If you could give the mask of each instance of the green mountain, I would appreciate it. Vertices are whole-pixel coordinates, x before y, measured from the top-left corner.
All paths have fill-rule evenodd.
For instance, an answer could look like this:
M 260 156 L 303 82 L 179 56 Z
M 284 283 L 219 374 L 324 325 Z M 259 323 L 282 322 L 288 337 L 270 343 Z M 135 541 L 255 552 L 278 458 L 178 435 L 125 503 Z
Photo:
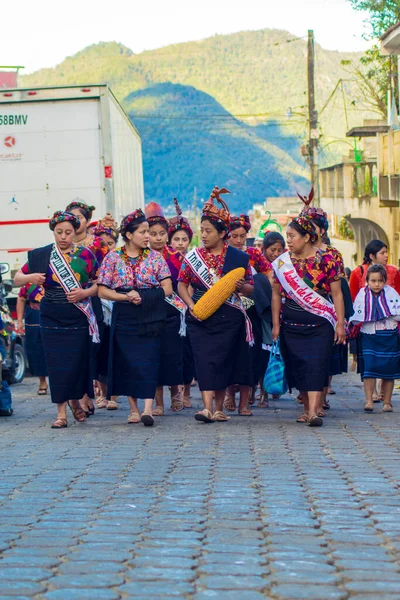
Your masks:
M 214 184 L 231 188 L 230 202 L 235 210 L 248 210 L 252 204 L 264 201 L 265 197 L 293 195 L 297 188 L 307 191 L 308 168 L 300 154 L 300 147 L 307 134 L 306 97 L 306 42 L 284 31 L 262 30 L 243 32 L 175 45 L 134 55 L 128 48 L 116 43 L 100 43 L 86 48 L 53 69 L 44 69 L 22 78 L 22 86 L 67 85 L 107 81 L 142 135 L 146 198 L 158 200 L 166 206 L 175 195 L 179 197 L 183 205 L 191 203 L 195 187 L 199 197 L 207 197 Z M 345 83 L 345 98 L 338 94 L 334 95 L 322 113 L 323 157 L 327 160 L 338 157 L 346 148 L 342 142 L 347 128 L 360 123 L 365 113 L 363 107 L 353 106 L 351 84 Z M 341 59 L 354 59 L 359 55 L 328 51 L 316 46 L 316 94 L 319 107 L 325 104 L 339 79 L 348 77 L 340 65 Z

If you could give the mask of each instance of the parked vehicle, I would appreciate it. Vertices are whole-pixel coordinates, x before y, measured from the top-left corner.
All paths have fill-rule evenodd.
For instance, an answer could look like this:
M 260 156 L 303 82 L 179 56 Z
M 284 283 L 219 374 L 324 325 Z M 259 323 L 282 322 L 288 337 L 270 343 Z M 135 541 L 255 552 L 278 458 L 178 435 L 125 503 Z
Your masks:
M 6 299 L 8 294 L 10 294 L 13 288 L 13 282 L 10 280 L 3 280 L 2 275 L 8 273 L 10 269 L 9 265 L 4 263 L 0 263 L 0 315 L 3 323 L 5 335 L 2 338 L 7 352 L 5 360 L 3 362 L 3 369 L 9 370 L 11 383 L 19 383 L 23 381 L 26 369 L 26 358 L 24 348 L 24 340 L 22 335 L 16 332 L 14 320 Z
M 88 204 L 96 206 L 95 218 L 101 218 L 109 211 L 117 221 L 136 208 L 144 208 L 144 194 L 141 140 L 139 134 L 106 84 L 101 85 L 0 90 L 0 204 L 2 208 L 0 223 L 0 262 L 10 263 L 12 274 L 26 262 L 26 250 L 50 243 L 53 239 L 47 223 L 55 211 L 63 208 L 76 198 L 80 198 Z

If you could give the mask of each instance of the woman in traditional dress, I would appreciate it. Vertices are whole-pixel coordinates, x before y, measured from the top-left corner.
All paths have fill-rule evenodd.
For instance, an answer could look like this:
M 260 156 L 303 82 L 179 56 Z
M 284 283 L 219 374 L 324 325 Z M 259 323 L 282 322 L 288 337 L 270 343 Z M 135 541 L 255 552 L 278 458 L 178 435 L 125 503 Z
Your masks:
M 81 246 L 89 248 L 96 258 L 98 265 L 101 266 L 102 260 L 109 250 L 109 246 L 101 239 L 88 231 L 89 225 L 94 229 L 95 222 L 91 222 L 92 214 L 96 207 L 87 205 L 83 200 L 78 198 L 66 206 L 66 211 L 70 212 L 76 216 L 79 221 L 79 226 L 74 237 L 74 243 Z M 80 403 L 87 416 L 93 415 L 95 410 L 93 401 L 94 395 L 93 383 L 96 378 L 98 370 L 98 354 L 100 350 L 100 345 L 96 344 L 91 347 L 92 359 L 92 378 L 87 391 L 81 400 Z M 99 329 L 100 339 L 103 335 L 104 329 L 104 320 L 102 307 L 99 297 L 95 296 L 92 301 L 93 309 L 95 313 Z
M 229 244 L 233 247 L 246 252 L 250 258 L 250 265 L 253 270 L 255 288 L 263 284 L 262 279 L 257 279 L 256 275 L 260 274 L 273 280 L 273 272 L 271 264 L 268 262 L 260 249 L 255 247 L 247 247 L 246 243 L 248 234 L 251 228 L 251 223 L 248 215 L 242 214 L 239 216 L 231 216 L 230 221 L 229 240 Z M 266 356 L 263 352 L 262 347 L 262 322 L 255 305 L 255 299 L 243 297 L 243 302 L 252 324 L 254 339 L 254 344 L 251 349 L 252 366 L 253 376 L 253 384 L 247 391 L 249 398 L 249 403 L 253 405 L 256 390 L 265 372 L 267 365 L 265 360 Z M 234 386 L 229 386 L 226 391 L 224 402 L 224 409 L 232 412 L 236 410 L 236 406 Z M 269 406 L 262 391 L 261 392 L 258 406 L 263 408 Z M 241 416 L 251 416 L 252 412 L 248 409 L 241 412 Z M 239 391 L 245 393 L 244 389 Z
M 274 231 L 270 231 L 265 234 L 263 242 L 263 254 L 267 261 L 271 264 L 284 252 L 285 248 L 285 241 L 281 233 Z
M 183 394 L 183 384 L 184 380 L 183 365 L 185 318 L 186 306 L 176 293 L 177 287 L 177 281 L 183 258 L 182 254 L 168 246 L 168 222 L 160 205 L 152 201 L 145 209 L 145 213 L 149 226 L 150 248 L 155 251 L 160 252 L 168 265 L 171 275 L 174 294 L 171 298 L 167 298 L 167 314 L 166 327 L 161 342 L 161 362 L 159 374 L 159 380 L 155 397 L 156 403 L 154 415 L 163 417 L 164 413 L 163 386 L 169 386 L 171 391 L 171 408 L 175 413 L 184 409 Z
M 174 198 L 174 203 L 176 212 L 176 216 L 169 220 L 168 229 L 168 243 L 171 249 L 178 252 L 183 256 L 186 255 L 193 238 L 193 231 L 189 222 L 184 216 L 176 198 Z M 192 347 L 191 345 L 189 332 L 187 330 L 183 340 L 183 403 L 185 408 L 191 408 L 191 400 L 190 391 L 195 379 L 195 367 Z
M 58 414 L 51 428 L 58 429 L 67 427 L 66 407 L 68 400 L 76 421 L 82 422 L 86 421 L 86 415 L 79 405 L 79 401 L 86 392 L 91 375 L 90 362 L 90 341 L 92 337 L 94 343 L 99 343 L 98 327 L 90 299 L 97 294 L 97 285 L 88 285 L 97 279 L 98 264 L 94 255 L 89 249 L 75 245 L 73 240 L 80 223 L 74 214 L 58 210 L 48 224 L 54 233 L 55 243 L 28 252 L 28 261 L 15 276 L 15 285 L 22 286 L 28 283 L 38 286 L 43 285 L 45 294 L 40 306 L 40 324 L 49 379 L 52 402 L 57 404 Z
M 96 400 L 96 404 L 99 409 L 105 408 L 109 410 L 116 410 L 119 406 L 115 397 L 107 401 L 107 383 L 108 367 L 110 330 L 113 304 L 110 300 L 100 299 L 101 303 L 104 321 L 104 323 L 101 334 L 101 342 L 97 358 L 97 371 L 96 375 L 97 385 L 99 391 Z M 111 215 L 108 212 L 96 225 L 93 230 L 93 235 L 98 238 L 102 239 L 107 245 L 110 251 L 115 250 L 119 237 L 119 226 Z
M 290 388 L 295 387 L 304 394 L 304 414 L 297 420 L 313 426 L 322 426 L 323 420 L 318 415 L 322 392 L 328 384 L 330 359 L 334 342 L 342 344 L 346 337 L 344 325 L 344 305 L 340 279 L 340 266 L 330 254 L 320 252 L 315 246 L 318 235 L 309 217 L 299 216 L 290 223 L 287 229 L 287 245 L 290 250 L 277 258 L 273 264 L 276 281 L 273 287 L 272 309 L 273 313 L 273 339 L 277 340 L 280 336 L 282 353 L 285 360 L 287 378 Z M 286 298 L 281 319 L 282 299 L 282 290 Z M 329 299 L 330 295 L 333 300 L 333 306 Z
M 25 346 L 31 375 L 39 378 L 39 386 L 37 394 L 41 396 L 47 394 L 48 387 L 46 378 L 48 375 L 43 345 L 42 335 L 40 327 L 40 303 L 44 295 L 44 291 L 43 286 L 29 283 L 21 288 L 18 295 L 16 308 L 19 332 L 25 331 Z
M 237 267 L 244 267 L 246 271 L 245 277 L 237 282 L 236 291 L 245 296 L 251 295 L 253 291 L 253 279 L 247 254 L 228 245 L 227 239 L 230 221 L 229 210 L 220 195 L 228 190 L 215 188 L 204 206 L 201 221 L 201 239 L 204 247 L 193 250 L 185 256 L 179 278 L 178 292 L 188 307 L 190 313 L 187 317 L 187 324 L 192 344 L 196 368 L 196 373 L 205 408 L 195 415 L 196 420 L 208 423 L 215 421 L 226 421 L 228 417 L 222 412 L 226 387 L 237 382 L 246 392 L 240 395 L 239 413 L 248 411 L 248 387 L 252 385 L 251 361 L 249 344 L 252 340 L 248 317 L 238 296 L 233 296 L 205 321 L 199 321 L 193 314 L 194 305 L 209 288 L 208 279 L 217 280 Z M 223 206 L 220 210 L 214 203 L 215 199 Z M 190 285 L 194 291 L 193 299 L 189 291 Z M 203 275 L 204 271 L 209 273 L 206 281 Z M 215 410 L 213 410 L 213 399 L 215 395 Z
M 161 340 L 167 315 L 165 297 L 172 294 L 171 275 L 168 266 L 160 253 L 148 248 L 149 238 L 149 226 L 143 211 L 139 209 L 123 218 L 120 229 L 125 245 L 107 255 L 102 264 L 98 280 L 100 298 L 113 301 L 108 380 L 108 397 L 124 395 L 128 396 L 130 406 L 129 423 L 142 423 L 146 426 L 153 426 L 152 406 L 159 377 Z M 137 404 L 137 398 L 144 399 L 144 410 L 141 416 Z

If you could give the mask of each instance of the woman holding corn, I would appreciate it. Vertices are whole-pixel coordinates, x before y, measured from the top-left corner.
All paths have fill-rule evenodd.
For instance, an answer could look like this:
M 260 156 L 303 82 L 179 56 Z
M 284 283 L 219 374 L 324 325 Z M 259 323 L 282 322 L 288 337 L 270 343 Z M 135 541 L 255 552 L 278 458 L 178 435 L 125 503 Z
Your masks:
M 249 343 L 253 342 L 251 326 L 241 301 L 235 296 L 234 301 L 230 297 L 221 307 L 218 296 L 210 300 L 219 308 L 207 319 L 201 321 L 201 315 L 195 316 L 193 310 L 197 301 L 225 275 L 227 276 L 226 285 L 230 286 L 229 275 L 239 267 L 244 267 L 245 277 L 233 283 L 237 292 L 247 297 L 253 293 L 253 279 L 247 254 L 228 245 L 227 241 L 230 219 L 228 207 L 221 197 L 227 190 L 215 187 L 209 199 L 204 205 L 201 221 L 201 239 L 204 247 L 193 250 L 185 256 L 179 277 L 178 293 L 188 307 L 187 325 L 193 348 L 197 377 L 205 408 L 195 415 L 196 420 L 207 423 L 215 421 L 225 421 L 229 418 L 222 412 L 226 387 L 237 382 L 240 386 L 251 386 L 252 382 L 250 351 Z M 247 410 L 248 395 L 242 395 L 238 411 Z M 189 285 L 194 289 L 193 298 L 189 292 Z M 223 208 L 218 208 L 214 203 L 216 199 Z M 213 400 L 215 396 L 215 410 L 213 410 Z

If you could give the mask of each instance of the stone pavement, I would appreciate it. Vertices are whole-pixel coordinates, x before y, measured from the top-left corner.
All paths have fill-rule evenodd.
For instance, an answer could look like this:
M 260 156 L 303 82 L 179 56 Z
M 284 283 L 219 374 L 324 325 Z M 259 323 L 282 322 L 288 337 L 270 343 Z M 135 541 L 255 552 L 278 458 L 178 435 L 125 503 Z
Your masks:
M 290 395 L 273 403 L 270 409 L 255 409 L 253 418 L 233 416 L 229 423 L 199 424 L 193 420 L 194 408 L 157 419 L 154 429 L 126 424 L 127 402 L 123 398 L 119 412 L 99 411 L 84 424 L 74 423 L 70 416 L 68 429 L 57 431 L 49 429 L 55 412 L 48 398 L 35 397 L 36 383 L 29 379 L 13 388 L 15 416 L 0 420 L 0 599 L 91 599 L 95 600 L 142 599 L 232 600 L 291 599 L 324 600 L 349 598 L 391 600 L 400 598 L 400 438 L 400 404 L 393 414 L 383 414 L 379 405 L 375 414 L 364 414 L 361 384 L 354 374 L 334 381 L 337 392 L 323 428 L 315 430 L 294 422 L 298 409 Z

